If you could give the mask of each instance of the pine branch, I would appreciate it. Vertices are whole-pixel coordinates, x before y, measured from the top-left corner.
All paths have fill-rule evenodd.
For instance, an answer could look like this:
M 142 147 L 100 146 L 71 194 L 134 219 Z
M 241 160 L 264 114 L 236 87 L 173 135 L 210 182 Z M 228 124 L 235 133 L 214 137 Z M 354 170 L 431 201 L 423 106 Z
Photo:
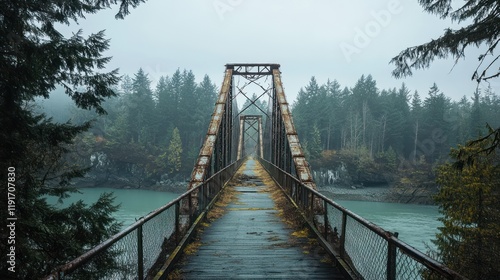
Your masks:
M 480 56 L 480 63 L 472 77 L 479 82 L 483 80 L 487 77 L 490 79 L 499 76 L 500 74 L 495 74 L 487 76 L 486 72 L 498 59 L 494 59 L 479 76 L 479 69 L 488 53 L 492 53 L 497 46 L 499 41 L 500 29 L 500 19 L 499 15 L 500 11 L 498 1 L 484 0 L 486 1 L 468 1 L 460 8 L 452 12 L 451 0 L 420 0 L 419 2 L 427 12 L 436 14 L 443 18 L 450 17 L 459 22 L 473 18 L 473 23 L 467 26 L 457 30 L 447 29 L 443 35 L 436 39 L 424 44 L 408 48 L 404 50 L 398 55 L 391 59 L 390 63 L 394 64 L 397 67 L 392 71 L 392 75 L 397 78 L 411 76 L 414 69 L 424 69 L 429 67 L 431 62 L 435 59 L 444 59 L 450 56 L 455 57 L 455 65 L 459 59 L 465 57 L 465 49 L 470 46 L 474 46 L 478 47 L 482 44 L 488 44 L 488 49 L 484 55 Z

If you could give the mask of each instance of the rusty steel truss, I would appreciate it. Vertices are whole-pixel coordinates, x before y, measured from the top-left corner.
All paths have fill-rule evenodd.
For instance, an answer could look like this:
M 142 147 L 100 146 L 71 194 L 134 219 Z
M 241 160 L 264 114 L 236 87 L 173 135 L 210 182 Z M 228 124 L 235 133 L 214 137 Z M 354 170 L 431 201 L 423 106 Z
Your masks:
M 263 158 L 263 137 L 262 120 L 262 116 L 258 115 L 240 115 L 240 123 L 238 149 L 237 158 L 238 160 L 243 157 L 250 154 L 245 147 L 245 140 L 248 138 L 252 140 L 255 144 L 255 154 Z M 257 137 L 250 132 L 257 132 Z
M 255 104 L 255 100 L 250 99 L 248 94 L 245 90 L 245 86 L 250 84 L 255 85 L 263 91 L 256 99 L 268 96 L 270 100 L 267 112 L 259 108 L 266 117 L 263 134 L 261 121 L 259 121 L 259 141 L 260 150 L 258 154 L 284 170 L 294 175 L 304 184 L 312 188 L 316 187 L 294 126 L 289 106 L 286 99 L 281 79 L 280 64 L 261 63 L 249 64 L 226 64 L 224 80 L 216 103 L 207 134 L 192 172 L 188 190 L 194 188 L 199 185 L 213 174 L 234 162 L 237 158 L 243 156 L 244 138 L 245 130 L 241 122 L 252 119 L 252 116 L 245 116 L 244 111 L 248 108 L 242 108 L 241 112 L 237 112 L 236 96 L 240 94 L 250 100 L 250 105 Z M 244 87 L 238 87 L 234 82 L 235 77 L 242 77 L 247 81 Z M 270 86 L 266 87 L 260 83 L 263 77 L 272 79 Z M 239 140 L 238 145 L 241 149 L 236 150 L 232 146 Z M 240 114 L 240 126 L 237 118 Z

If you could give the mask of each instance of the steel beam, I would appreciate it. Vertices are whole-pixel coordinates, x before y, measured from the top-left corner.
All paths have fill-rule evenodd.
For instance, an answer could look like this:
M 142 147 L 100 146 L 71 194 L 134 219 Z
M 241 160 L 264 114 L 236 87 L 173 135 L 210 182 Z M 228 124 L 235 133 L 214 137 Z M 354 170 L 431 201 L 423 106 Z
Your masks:
M 258 153 L 262 158 L 264 154 L 264 143 L 266 144 L 266 149 L 270 148 L 270 160 L 286 171 L 295 172 L 298 179 L 303 183 L 312 188 L 316 188 L 308 164 L 306 160 L 295 129 L 289 107 L 283 89 L 279 64 L 251 63 L 241 64 L 227 64 L 224 81 L 219 94 L 205 140 L 201 149 L 193 170 L 188 188 L 191 189 L 203 182 L 211 172 L 215 172 L 230 164 L 232 160 L 239 159 L 244 156 L 244 141 L 246 129 L 244 123 L 246 117 L 250 120 L 258 121 L 258 139 L 254 139 L 258 145 Z M 232 123 L 236 114 L 233 103 L 232 88 L 232 80 L 235 75 L 242 75 L 251 82 L 259 85 L 256 79 L 266 76 L 272 76 L 273 81 L 270 89 L 263 88 L 264 94 L 270 91 L 272 100 L 271 107 L 271 114 L 267 115 L 268 119 L 266 126 L 271 130 L 265 143 L 263 133 L 261 116 L 241 116 L 240 123 Z M 233 142 L 238 141 L 237 151 L 231 148 Z M 234 135 L 239 130 L 239 134 Z
M 263 144 L 262 119 L 262 115 L 240 115 L 240 127 L 238 147 L 238 153 L 237 160 L 245 156 L 245 147 L 244 143 L 247 138 L 245 137 L 249 129 L 253 128 L 257 131 L 258 135 L 257 139 L 253 138 L 249 133 L 248 135 L 252 140 L 256 142 L 258 151 L 258 156 L 263 157 Z M 249 124 L 246 128 L 245 124 Z M 257 127 L 254 126 L 257 124 Z
M 192 189 L 203 182 L 207 177 L 212 167 L 212 155 L 216 152 L 221 152 L 216 150 L 216 142 L 219 141 L 219 144 L 222 139 L 217 139 L 222 129 L 222 123 L 223 119 L 227 113 L 226 108 L 230 102 L 228 98 L 230 94 L 232 83 L 232 68 L 226 68 L 225 77 L 217 100 L 215 106 L 214 112 L 212 115 L 207 134 L 192 172 L 190 182 L 188 186 L 188 190 Z
M 246 75 L 250 76 L 261 75 L 272 75 L 272 70 L 275 69 L 279 69 L 280 65 L 279 64 L 257 63 L 242 63 L 238 64 L 226 64 L 226 68 L 229 69 L 233 69 L 233 75 Z
M 310 171 L 309 165 L 306 160 L 295 129 L 292 117 L 285 95 L 283 88 L 279 69 L 273 69 L 273 78 L 277 105 L 281 116 L 281 120 L 283 121 L 284 129 L 294 164 L 296 174 L 298 179 L 307 186 L 316 189 L 316 186 Z

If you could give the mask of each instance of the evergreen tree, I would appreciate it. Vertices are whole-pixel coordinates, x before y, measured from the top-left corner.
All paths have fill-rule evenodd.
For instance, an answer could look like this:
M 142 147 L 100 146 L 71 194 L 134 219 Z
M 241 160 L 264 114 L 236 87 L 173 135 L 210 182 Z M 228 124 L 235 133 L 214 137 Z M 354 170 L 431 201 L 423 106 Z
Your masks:
M 178 117 L 180 113 L 185 113 L 180 110 L 181 88 L 183 83 L 182 79 L 182 75 L 180 69 L 177 69 L 172 76 L 169 81 L 167 90 L 168 94 L 167 103 L 168 101 L 168 106 L 165 107 L 165 113 L 169 120 L 171 120 L 173 124 L 173 127 L 182 127 Z
M 411 76 L 414 69 L 421 69 L 428 68 L 433 60 L 437 58 L 446 58 L 451 56 L 458 62 L 460 58 L 464 58 L 466 54 L 464 50 L 470 46 L 486 46 L 486 51 L 478 56 L 479 63 L 472 75 L 472 79 L 480 83 L 484 81 L 500 77 L 500 71 L 498 65 L 500 55 L 494 53 L 499 41 L 498 39 L 500 32 L 500 18 L 498 15 L 498 1 L 494 0 L 478 1 L 467 1 L 462 5 L 454 5 L 453 1 L 445 0 L 439 0 L 435 1 L 425 0 L 419 0 L 419 2 L 427 12 L 435 14 L 444 19 L 449 18 L 454 22 L 467 24 L 468 25 L 456 30 L 447 28 L 442 36 L 427 43 L 405 49 L 398 55 L 390 60 L 396 67 L 392 72 L 395 77 L 400 77 Z M 496 127 L 497 133 L 500 133 L 500 123 Z
M 321 139 L 321 135 L 317 125 L 315 124 L 314 123 L 312 130 L 310 138 L 312 140 L 308 141 L 308 145 L 307 145 L 310 158 L 312 160 L 318 159 L 321 155 L 322 149 Z
M 192 109 L 197 113 L 193 114 L 194 120 L 193 146 L 191 150 L 190 158 L 194 159 L 198 156 L 199 150 L 206 136 L 206 132 L 210 122 L 217 96 L 217 87 L 211 80 L 208 75 L 205 75 L 202 81 L 196 88 L 196 107 Z
M 424 112 L 423 125 L 424 133 L 422 133 L 423 152 L 428 160 L 432 162 L 438 159 L 442 159 L 448 154 L 450 145 L 448 141 L 450 137 L 449 130 L 448 116 L 448 111 L 451 105 L 450 103 L 450 99 L 443 94 L 435 83 L 430 89 L 428 95 L 429 95 L 424 101 Z
M 320 87 L 315 78 L 316 77 L 312 77 L 309 83 L 304 89 L 300 88 L 297 99 L 293 107 L 294 121 L 299 134 L 304 136 L 300 138 L 304 140 L 309 140 L 312 131 L 311 123 L 318 123 L 320 116 L 324 111 L 320 108 L 317 107 L 318 103 L 318 99 L 320 95 L 320 91 L 324 91 L 323 87 Z
M 157 102 L 155 109 L 156 119 L 158 123 L 156 133 L 157 131 L 157 138 L 159 141 L 158 145 L 162 146 L 166 146 L 168 144 L 167 139 L 170 138 L 170 131 L 173 131 L 173 119 L 171 115 L 172 104 L 171 104 L 169 88 L 170 78 L 162 76 L 159 80 L 156 86 L 155 93 L 156 98 Z
M 182 162 L 181 157 L 183 151 L 182 147 L 182 143 L 180 135 L 178 128 L 174 128 L 170 142 L 170 143 L 167 150 L 167 162 L 170 169 L 170 173 L 178 172 L 180 170 Z
M 452 120 L 454 123 L 452 126 L 453 134 L 455 141 L 454 145 L 461 143 L 464 143 L 473 136 L 471 135 L 469 127 L 470 127 L 469 121 L 471 117 L 471 104 L 466 96 L 462 96 L 464 97 L 458 102 L 454 102 L 452 106 L 453 106 L 453 115 Z
M 82 17 L 108 8 L 113 4 L 119 3 L 121 7 L 116 17 L 123 18 L 129 11 L 129 6 L 137 6 L 142 0 L 57 1 L 1 1 L 0 3 L 0 49 L 2 53 L 0 60 L 0 125 L 2 129 L 0 136 L 0 177 L 4 183 L 15 173 L 15 189 L 15 211 L 8 215 L 16 217 L 16 238 L 15 242 L 16 263 L 15 272 L 9 271 L 5 253 L 2 259 L 1 270 L 2 278 L 37 279 L 46 275 L 57 266 L 71 260 L 115 233 L 118 227 L 110 215 L 116 210 L 109 195 L 103 195 L 96 204 L 89 207 L 80 202 L 61 210 L 49 205 L 43 197 L 47 195 L 57 195 L 63 200 L 70 191 L 68 187 L 70 179 L 84 174 L 86 168 L 69 163 L 63 159 L 70 152 L 73 139 L 80 133 L 88 129 L 91 124 L 74 125 L 67 123 L 54 123 L 43 115 L 35 114 L 30 103 L 35 97 L 49 97 L 50 92 L 61 85 L 79 108 L 93 109 L 102 115 L 105 111 L 101 103 L 104 99 L 116 95 L 111 87 L 118 82 L 117 71 L 102 72 L 111 58 L 101 56 L 110 44 L 103 31 L 84 37 L 81 29 L 67 39 L 55 28 L 60 24 L 68 25 Z M 107 269 L 113 268 L 112 256 L 94 264 L 101 274 L 105 274 Z M 0 251 L 8 253 L 7 242 L 1 242 Z M 2 188 L 2 196 L 7 197 L 7 188 Z M 1 217 L 5 222 L 7 213 L 3 210 Z M 6 199 L 2 201 L 2 209 L 6 209 Z M 4 227 L 1 236 L 7 237 Z
M 481 132 L 483 127 L 483 123 L 484 123 L 481 110 L 481 108 L 480 93 L 478 89 L 474 94 L 473 99 L 472 97 L 473 102 L 472 107 L 470 122 L 470 129 L 472 136 L 476 137 L 482 134 Z
M 483 121 L 482 126 L 485 127 L 485 123 L 492 127 L 500 127 L 500 112 L 498 109 L 500 106 L 500 99 L 498 95 L 494 92 L 490 85 L 484 91 L 482 95 L 480 104 Z M 482 131 L 485 133 L 488 131 Z
M 399 90 L 393 89 L 387 92 L 384 97 L 384 114 L 386 118 L 386 122 L 382 130 L 384 133 L 384 142 L 382 147 L 387 147 L 391 146 L 398 154 L 409 154 L 408 144 L 410 140 L 408 133 L 410 129 L 409 123 L 410 113 L 410 109 L 408 103 L 409 95 L 409 91 L 403 82 L 403 84 Z M 385 150 L 380 151 L 384 152 Z
M 186 150 L 183 157 L 183 165 L 187 167 L 192 165 L 198 154 L 200 146 L 198 133 L 196 130 L 196 107 L 199 106 L 197 94 L 197 85 L 195 80 L 195 76 L 192 71 L 183 70 L 181 77 L 182 84 L 180 90 L 179 113 L 177 117 L 177 123 L 176 127 L 182 127 L 181 135 L 182 145 Z
M 411 161 L 412 160 L 415 164 L 417 160 L 417 146 L 419 142 L 419 136 L 422 125 L 421 121 L 422 117 L 422 103 L 419 95 L 417 91 L 415 91 L 412 98 L 411 107 L 411 121 L 413 125 L 412 134 L 412 140 L 413 138 L 412 147 L 412 151 L 410 157 Z
M 342 123 L 341 118 L 345 109 L 341 106 L 344 101 L 344 97 L 342 94 L 341 87 L 337 80 L 332 81 L 328 80 L 325 86 L 325 91 L 326 93 L 324 105 L 326 106 L 325 110 L 325 114 L 326 126 L 324 129 L 326 133 L 325 138 L 325 149 L 328 150 L 336 148 L 339 149 L 340 147 L 340 135 L 341 127 Z
M 371 75 L 366 76 L 362 75 L 351 90 L 352 93 L 348 104 L 347 105 L 353 111 L 358 113 L 361 119 L 361 146 L 367 147 L 372 146 L 371 144 L 373 137 L 372 133 L 370 133 L 373 126 L 373 120 L 380 110 L 376 101 L 379 94 L 379 92 L 376 86 L 376 82 Z
M 487 148 L 492 146 L 494 138 L 490 137 L 479 141 L 472 141 L 466 146 L 453 149 L 451 153 L 452 158 L 456 160 L 455 166 L 451 164 L 444 164 L 439 168 L 437 181 L 441 187 L 436 198 L 443 216 L 441 220 L 443 224 L 438 233 L 434 242 L 437 246 L 439 256 L 445 264 L 469 279 L 497 279 L 500 272 L 500 240 L 499 236 L 500 228 L 500 173 L 499 158 L 494 149 L 487 153 Z M 460 169 L 456 169 L 457 163 Z
M 132 94 L 127 96 L 126 105 L 128 108 L 127 121 L 128 125 L 128 130 L 132 132 L 132 137 L 131 141 L 144 144 L 153 142 L 155 133 L 154 126 L 155 123 L 154 118 L 155 103 L 154 103 L 152 91 L 150 87 L 151 82 L 142 69 L 139 69 L 133 80 L 132 87 Z
M 499 68 L 494 65 L 498 62 L 499 54 L 494 55 L 494 51 L 497 46 L 500 33 L 500 18 L 498 15 L 498 1 L 494 0 L 478 1 L 467 1 L 461 5 L 454 5 L 454 1 L 444 0 L 419 0 L 425 11 L 437 15 L 442 19 L 450 18 L 452 22 L 461 23 L 465 23 L 468 25 L 456 30 L 447 28 L 442 36 L 427 43 L 417 46 L 405 49 L 397 56 L 390 61 L 395 64 L 396 68 L 393 72 L 394 76 L 398 77 L 411 76 L 413 69 L 419 69 L 428 68 L 430 64 L 434 59 L 446 58 L 451 56 L 458 62 L 460 58 L 465 57 L 465 49 L 471 46 L 486 46 L 486 51 L 478 57 L 479 64 L 471 77 L 479 82 L 500 76 Z

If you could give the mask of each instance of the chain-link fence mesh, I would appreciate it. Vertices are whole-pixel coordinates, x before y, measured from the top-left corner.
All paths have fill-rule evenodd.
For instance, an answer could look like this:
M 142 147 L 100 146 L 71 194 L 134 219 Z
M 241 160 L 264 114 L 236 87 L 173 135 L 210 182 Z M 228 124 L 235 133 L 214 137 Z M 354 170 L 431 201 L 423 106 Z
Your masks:
M 143 236 L 143 243 L 144 271 L 144 275 L 150 270 L 158 258 L 162 250 L 163 245 L 171 236 L 175 229 L 175 207 L 170 207 L 170 208 L 162 212 L 147 222 L 142 226 Z
M 421 280 L 425 279 L 428 280 L 434 280 L 447 279 L 443 276 L 434 271 L 427 268 L 420 262 L 407 254 L 400 249 L 397 249 L 396 254 L 396 279 L 407 280 Z
M 196 188 L 185 193 L 168 204 L 149 214 L 126 229 L 113 238 L 106 241 L 70 262 L 57 268 L 44 279 L 142 279 L 154 275 L 164 263 L 163 262 L 172 252 L 178 244 L 179 239 L 192 224 L 197 214 L 205 210 L 215 195 L 232 176 L 241 165 L 243 161 L 239 160 L 216 174 Z M 194 190 L 202 193 L 200 204 L 192 201 Z
M 130 232 L 105 250 L 101 251 L 90 260 L 84 264 L 80 266 L 70 274 L 64 275 L 63 279 L 79 280 L 80 279 L 102 279 L 107 280 L 122 279 L 126 280 L 131 279 L 136 279 L 138 273 L 137 256 L 138 258 L 137 237 L 137 229 Z
M 387 279 L 388 240 L 385 239 L 365 225 L 359 222 L 354 218 L 347 216 L 345 244 L 347 259 L 355 268 L 358 273 L 365 279 Z M 396 248 L 396 260 L 395 279 L 408 280 L 414 279 L 417 280 L 435 280 L 448 279 L 435 271 L 428 268 L 420 261 L 407 254 L 400 248 Z M 334 248 L 339 249 L 342 225 L 342 221 L 343 211 L 329 204 L 327 206 L 328 222 L 333 235 L 331 242 Z
M 369 280 L 374 279 L 372 280 L 386 279 L 387 269 L 387 241 L 379 235 L 356 220 L 349 216 L 348 215 L 346 223 L 345 250 L 354 266 L 364 279 Z
M 326 218 L 328 230 L 325 241 L 329 242 L 335 252 L 331 254 L 339 255 L 350 267 L 354 274 L 368 280 L 391 279 L 423 279 L 427 280 L 442 279 L 463 279 L 462 277 L 438 262 L 424 255 L 417 250 L 394 238 L 393 234 L 374 225 L 339 205 L 330 199 L 304 185 L 300 181 L 271 163 L 262 159 L 261 162 L 276 181 L 281 184 L 298 206 L 305 212 L 309 211 L 308 204 L 303 202 L 305 192 L 314 193 L 315 197 L 319 199 L 318 205 L 326 204 Z M 325 233 L 323 214 L 319 210 L 320 214 L 314 215 L 315 220 L 309 223 L 315 225 L 319 233 Z M 341 234 L 345 228 L 345 237 Z M 345 214 L 345 224 L 342 223 Z
M 340 232 L 342 227 L 342 215 L 343 217 L 342 211 L 328 204 L 327 207 L 328 218 L 328 222 L 330 226 L 337 238 L 340 236 Z

